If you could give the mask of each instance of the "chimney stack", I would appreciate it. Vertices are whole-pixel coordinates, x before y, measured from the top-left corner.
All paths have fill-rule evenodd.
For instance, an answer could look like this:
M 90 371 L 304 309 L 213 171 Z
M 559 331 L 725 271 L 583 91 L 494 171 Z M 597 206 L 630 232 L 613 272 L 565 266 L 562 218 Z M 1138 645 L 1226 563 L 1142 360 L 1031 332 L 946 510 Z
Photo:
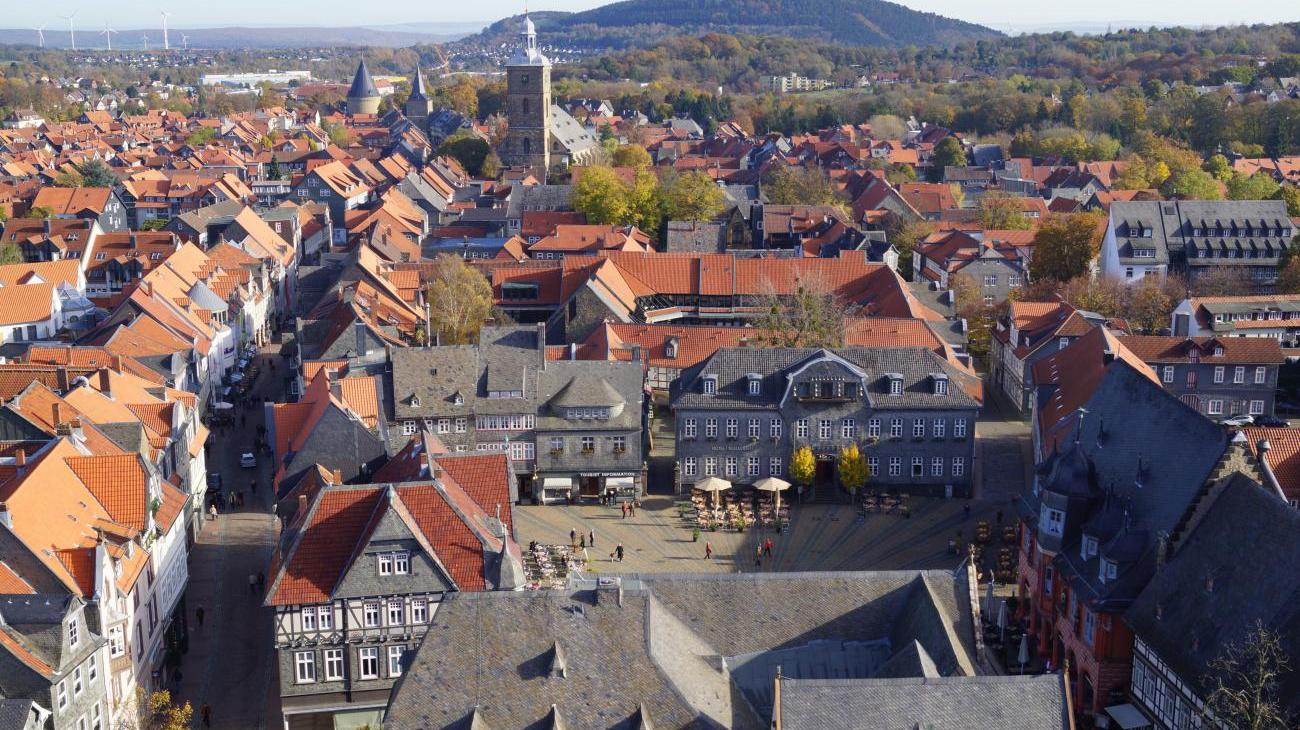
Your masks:
M 307 506 L 307 496 L 304 494 L 300 494 L 298 497 L 298 515 L 306 514 Z
M 546 349 L 547 339 L 546 324 L 543 322 L 538 322 L 536 329 L 536 339 L 538 351 L 539 363 L 539 370 L 544 370 L 546 365 Z
M 119 373 L 123 373 L 123 357 L 120 355 L 114 354 L 111 359 L 112 365 L 113 370 Z
M 52 411 L 52 416 L 53 424 L 56 428 L 64 423 L 63 414 L 63 405 L 60 401 L 53 402 Z
M 26 454 L 25 450 L 20 448 L 15 451 L 15 464 L 20 467 L 25 466 L 26 462 Z
M 110 372 L 106 367 L 98 371 L 100 390 L 106 397 L 112 398 L 111 385 L 111 379 Z
M 65 394 L 70 388 L 70 381 L 67 367 L 61 365 L 56 368 L 56 384 L 60 395 Z
M 12 514 L 8 508 L 7 503 L 3 502 L 0 502 L 0 524 L 2 524 L 11 531 L 13 527 L 13 521 Z

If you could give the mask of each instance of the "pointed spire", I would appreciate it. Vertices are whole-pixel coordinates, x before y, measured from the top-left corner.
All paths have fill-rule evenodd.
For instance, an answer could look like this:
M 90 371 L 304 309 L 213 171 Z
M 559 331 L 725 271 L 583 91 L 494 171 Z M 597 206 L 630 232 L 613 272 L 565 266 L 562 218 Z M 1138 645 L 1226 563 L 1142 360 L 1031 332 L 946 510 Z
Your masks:
M 553 643 L 551 660 L 549 670 L 550 677 L 561 678 L 567 677 L 567 662 L 564 653 L 560 644 L 557 641 Z
M 363 58 L 359 64 L 354 79 L 347 95 L 348 99 L 375 98 L 379 97 L 379 93 L 365 63 Z
M 421 69 L 417 63 L 415 73 L 415 77 L 412 86 L 412 91 L 408 99 L 415 100 L 423 101 L 427 99 L 426 83 Z

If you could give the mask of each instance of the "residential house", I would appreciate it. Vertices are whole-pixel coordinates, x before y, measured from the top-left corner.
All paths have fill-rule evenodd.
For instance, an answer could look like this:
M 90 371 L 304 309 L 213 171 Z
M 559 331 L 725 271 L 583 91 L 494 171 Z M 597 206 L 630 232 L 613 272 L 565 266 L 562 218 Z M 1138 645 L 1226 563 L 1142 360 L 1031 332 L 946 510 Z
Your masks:
M 95 307 L 85 298 L 86 280 L 78 261 L 67 259 L 44 262 L 0 265 L 0 342 L 29 341 L 57 338 L 66 334 L 66 330 L 87 328 L 93 324 L 95 317 Z
M 1032 493 L 1017 501 L 1021 519 L 1018 581 L 1019 613 L 1027 623 L 1033 650 L 1054 667 L 1066 668 L 1075 707 L 1083 718 L 1093 717 L 1125 699 L 1132 671 L 1134 636 L 1122 618 L 1151 578 L 1169 538 L 1186 528 L 1185 514 L 1198 500 L 1203 486 L 1231 470 L 1253 470 L 1244 447 L 1229 449 L 1225 431 L 1163 389 L 1151 369 L 1105 330 L 1097 327 L 1062 351 L 1039 362 L 1033 426 L 1037 460 Z
M 41 188 L 32 201 L 31 206 L 49 211 L 52 218 L 75 218 L 96 221 L 103 232 L 123 231 L 128 229 L 128 219 L 122 202 L 112 188 L 97 188 L 85 187 L 69 188 L 49 186 Z
M 701 478 L 716 476 L 735 483 L 750 484 L 765 476 L 787 478 L 794 451 L 809 446 L 817 460 L 816 472 L 811 493 L 822 498 L 837 494 L 837 458 L 842 447 L 858 443 L 865 455 L 871 484 L 918 494 L 971 496 L 975 422 L 981 405 L 976 377 L 923 348 L 732 348 L 721 348 L 702 363 L 683 372 L 672 391 L 672 406 L 677 423 L 676 450 L 679 489 L 684 491 Z
M 642 495 L 645 487 L 643 383 L 641 362 L 635 356 L 628 361 L 548 361 L 544 328 L 536 326 L 483 327 L 478 345 L 402 348 L 392 350 L 393 420 L 406 436 L 428 429 L 454 452 L 507 452 L 520 476 L 517 497 L 545 503 L 568 499 L 599 499 L 610 495 L 630 499 Z
M 22 724 L 10 724 L 16 717 L 0 712 L 6 727 L 59 730 L 76 730 L 80 728 L 107 729 L 111 711 L 106 676 L 108 661 L 107 642 L 95 619 L 95 612 L 81 597 L 64 592 L 44 593 L 38 591 L 22 577 L 0 562 L 0 571 L 5 574 L 5 594 L 0 600 L 0 695 L 6 703 L 25 699 L 31 707 L 20 707 Z M 8 522 L 14 515 L 0 511 L 1 542 L 12 539 Z M 30 520 L 37 515 L 23 515 Z
M 1291 598 L 1300 587 L 1300 580 L 1292 568 L 1300 557 L 1300 512 L 1282 500 L 1273 490 L 1238 472 L 1212 482 L 1184 517 L 1185 524 L 1171 534 L 1157 560 L 1158 569 L 1123 616 L 1135 639 L 1129 695 L 1153 728 L 1167 730 L 1217 725 L 1213 707 L 1207 705 L 1220 683 L 1234 689 L 1240 681 L 1215 662 L 1235 647 L 1244 646 L 1253 632 L 1261 628 L 1275 635 L 1282 656 L 1300 655 L 1300 608 Z M 1271 678 L 1268 689 L 1282 717 L 1293 716 L 1300 711 L 1300 671 L 1288 664 Z
M 1164 388 L 1198 411 L 1213 419 L 1242 415 L 1260 416 L 1273 414 L 1279 371 L 1284 359 L 1282 351 L 1276 340 L 1264 338 L 1147 336 L 1120 337 L 1120 342 L 1154 370 Z
M 1099 255 L 1099 270 L 1102 275 L 1131 284 L 1147 276 L 1163 277 L 1171 272 L 1185 275 L 1191 281 L 1208 271 L 1223 267 L 1240 270 L 1248 276 L 1256 293 L 1270 292 L 1277 280 L 1279 263 L 1291 244 L 1294 228 L 1283 201 L 1214 201 L 1116 202 L 1111 205 L 1109 219 Z
M 1277 339 L 1285 347 L 1300 347 L 1300 294 L 1250 295 L 1239 294 L 1213 297 L 1192 297 L 1185 299 L 1176 306 L 1171 314 L 1171 332 L 1177 336 L 1206 337 L 1261 337 Z
M 309 200 L 327 205 L 330 211 L 332 221 L 341 222 L 346 221 L 348 212 L 361 207 L 370 202 L 372 195 L 371 187 L 355 172 L 342 162 L 334 161 L 315 168 L 308 172 L 294 188 L 294 201 L 301 203 Z M 335 228 L 334 233 L 334 243 L 339 244 L 345 242 L 346 228 Z
M 953 276 L 969 276 L 979 289 L 985 305 L 991 306 L 1006 301 L 1011 291 L 1028 282 L 1028 249 L 1032 246 L 1033 231 L 969 231 L 954 230 L 932 234 L 913 248 L 913 271 L 944 289 L 953 289 Z
M 1047 302 L 1012 301 L 1007 313 L 998 319 L 992 333 L 990 360 L 992 373 L 992 383 L 1022 416 L 1027 416 L 1031 409 L 1031 396 L 1035 386 L 1032 368 L 1037 361 L 1063 349 L 1095 327 L 1107 326 L 1108 322 L 1097 314 L 1076 309 L 1063 301 Z
M 568 255 L 594 255 L 602 251 L 653 252 L 654 248 L 649 235 L 632 226 L 625 227 L 583 224 L 578 225 L 558 224 L 553 233 L 539 239 L 527 247 L 527 252 L 530 257 L 538 259 L 562 258 Z
M 284 728 L 318 728 L 322 723 L 381 726 L 391 690 L 405 673 L 448 596 L 461 592 L 520 590 L 525 579 L 520 548 L 515 542 L 508 498 L 509 466 L 503 455 L 452 456 L 416 453 L 424 477 L 400 483 L 349 485 L 322 483 L 296 497 L 272 558 L 265 604 L 275 610 L 274 634 Z
M 113 297 L 137 284 L 146 275 L 180 247 L 180 239 L 175 233 L 168 231 L 142 232 L 128 231 L 102 234 L 97 238 L 92 255 L 85 260 L 86 296 L 91 298 L 114 304 Z
M 97 236 L 103 232 L 97 221 L 79 218 L 54 219 L 50 218 L 12 218 L 5 222 L 0 240 L 4 243 L 16 245 L 22 253 L 24 260 L 30 263 L 61 260 L 67 258 L 79 258 L 84 268 L 86 259 L 93 251 Z

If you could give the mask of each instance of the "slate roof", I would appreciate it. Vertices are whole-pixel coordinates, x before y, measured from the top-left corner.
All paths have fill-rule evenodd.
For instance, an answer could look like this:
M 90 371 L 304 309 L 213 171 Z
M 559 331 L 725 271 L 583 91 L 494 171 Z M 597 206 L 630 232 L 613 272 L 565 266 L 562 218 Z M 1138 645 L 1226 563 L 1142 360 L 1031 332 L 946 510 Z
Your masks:
M 1276 691 L 1286 711 L 1300 711 L 1300 672 L 1293 660 L 1300 655 L 1300 574 L 1294 569 L 1300 559 L 1300 513 L 1251 479 L 1238 474 L 1224 487 L 1199 522 L 1124 615 L 1135 634 L 1204 699 L 1208 696 L 1214 674 L 1208 664 L 1231 644 L 1242 641 L 1258 621 L 1279 636 L 1283 652 L 1292 659 L 1290 669 L 1280 675 Z
M 867 396 L 873 408 L 937 409 L 976 408 L 981 404 L 960 387 L 949 387 L 947 395 L 934 395 L 931 374 L 946 374 L 951 382 L 962 384 L 974 379 L 972 375 L 957 368 L 931 350 L 913 347 L 883 348 L 848 347 L 831 350 L 808 348 L 775 348 L 723 347 L 704 362 L 685 371 L 673 389 L 674 408 L 772 408 L 779 404 L 787 389 L 789 372 L 814 358 L 842 358 L 864 372 L 868 389 Z M 885 374 L 903 375 L 903 394 L 889 395 Z M 700 381 L 704 375 L 717 375 L 717 395 L 703 395 Z M 759 395 L 749 395 L 747 377 L 751 372 L 763 375 Z
M 363 59 L 359 64 L 352 83 L 347 94 L 347 98 L 357 98 L 378 97 L 379 93 Z
M 1110 226 L 1114 231 L 1121 263 L 1168 264 L 1172 259 L 1207 265 L 1275 265 L 1280 254 L 1289 247 L 1293 229 L 1283 201 L 1116 201 L 1110 207 Z M 1235 251 L 1239 248 L 1260 254 L 1254 258 L 1192 257 L 1187 252 L 1193 249 L 1199 252 Z M 1132 258 L 1131 248 L 1155 248 L 1155 258 Z M 1150 238 L 1140 235 L 1143 229 L 1152 230 Z M 1286 235 L 1277 235 L 1280 229 Z
M 746 687 L 770 687 L 773 674 L 739 679 L 735 672 L 718 670 L 721 657 L 735 667 L 778 654 L 807 652 L 820 656 L 845 654 L 870 661 L 870 656 L 853 650 L 867 641 L 878 647 L 924 645 L 946 672 L 975 675 L 974 633 L 967 569 L 955 571 L 624 576 L 619 586 L 580 582 L 568 590 L 453 594 L 439 606 L 426 639 L 390 701 L 387 721 L 395 727 L 449 728 L 467 726 L 473 719 L 495 729 L 546 726 L 556 716 L 569 728 L 701 727 L 760 728 L 769 726 Z M 558 650 L 562 656 L 563 676 L 552 676 Z M 878 666 L 855 666 L 854 671 L 878 670 Z
M 918 677 L 895 679 L 781 679 L 781 726 L 783 730 L 821 730 L 826 728 L 888 730 L 912 730 L 919 728 L 938 730 L 984 730 L 988 728 L 1032 730 L 1065 729 L 1072 727 L 1062 676 L 1058 674 L 1028 676 Z

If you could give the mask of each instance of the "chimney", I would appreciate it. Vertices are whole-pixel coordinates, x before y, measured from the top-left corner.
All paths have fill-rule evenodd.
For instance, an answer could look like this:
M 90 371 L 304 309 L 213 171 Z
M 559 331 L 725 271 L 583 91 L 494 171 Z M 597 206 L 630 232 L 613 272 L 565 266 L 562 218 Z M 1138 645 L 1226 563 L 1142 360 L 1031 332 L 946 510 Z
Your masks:
M 119 373 L 123 373 L 123 359 L 121 355 L 113 354 L 111 361 L 113 370 Z
M 57 401 L 53 404 L 52 411 L 52 416 L 53 424 L 56 428 L 64 423 L 63 414 L 63 404 Z
M 13 529 L 13 521 L 12 514 L 8 508 L 7 503 L 4 502 L 0 502 L 0 524 L 3 524 L 7 528 L 11 530 Z
M 26 465 L 26 454 L 25 450 L 20 448 L 15 451 L 14 460 L 16 466 L 21 467 Z
M 110 371 L 107 368 L 99 369 L 99 389 L 105 396 L 112 399 Z
M 355 349 L 357 357 L 362 357 L 367 354 L 366 341 L 365 324 L 360 321 L 354 322 Z
M 336 469 L 332 472 L 333 479 L 335 484 L 342 484 L 343 482 L 341 471 L 342 470 Z
M 546 365 L 546 345 L 547 339 L 546 324 L 543 322 L 538 322 L 536 330 L 536 338 L 539 361 L 539 370 L 544 370 Z
M 300 515 L 305 514 L 307 507 L 307 496 L 304 494 L 300 494 L 298 497 L 297 514 Z
M 68 421 L 69 433 L 75 440 L 84 442 L 84 432 L 82 426 L 82 420 L 78 417 L 73 417 Z
M 596 596 L 598 605 L 622 606 L 623 602 L 623 589 L 621 578 L 617 577 L 599 577 L 597 581 Z
M 66 366 L 58 366 L 56 369 L 57 388 L 60 395 L 66 393 L 70 388 L 70 381 L 68 371 Z

